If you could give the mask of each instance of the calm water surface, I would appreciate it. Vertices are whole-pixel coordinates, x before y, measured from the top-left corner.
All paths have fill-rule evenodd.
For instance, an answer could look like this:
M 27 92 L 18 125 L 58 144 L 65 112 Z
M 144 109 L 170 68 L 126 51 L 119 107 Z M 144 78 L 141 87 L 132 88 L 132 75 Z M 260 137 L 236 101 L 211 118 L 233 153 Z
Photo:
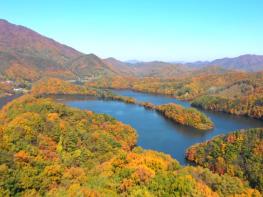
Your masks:
M 186 126 L 179 125 L 165 118 L 156 112 L 155 111 L 147 110 L 143 107 L 131 104 L 128 104 L 116 101 L 111 101 L 97 100 L 96 98 L 82 97 L 71 97 L 61 96 L 56 98 L 69 106 L 91 110 L 95 112 L 108 114 L 125 123 L 130 125 L 137 130 L 138 136 L 138 145 L 146 149 L 151 149 L 164 152 L 171 155 L 182 164 L 187 164 L 184 158 L 185 150 L 190 146 L 196 143 L 202 142 L 212 138 L 214 136 L 227 133 L 239 129 L 246 128 L 263 127 L 263 121 L 258 120 L 245 117 L 239 117 L 223 113 L 203 111 L 205 113 L 211 118 L 215 125 L 215 129 L 206 132 L 197 130 Z M 147 101 L 157 105 L 174 102 L 187 107 L 191 106 L 189 102 L 180 101 L 174 98 L 170 98 L 165 96 L 148 94 L 125 90 L 115 90 L 114 92 L 121 95 L 134 97 L 139 101 Z
M 20 97 L 22 94 L 14 94 L 16 95 L 8 96 L 7 96 L 0 98 L 0 109 L 9 102 L 15 99 L 16 98 Z

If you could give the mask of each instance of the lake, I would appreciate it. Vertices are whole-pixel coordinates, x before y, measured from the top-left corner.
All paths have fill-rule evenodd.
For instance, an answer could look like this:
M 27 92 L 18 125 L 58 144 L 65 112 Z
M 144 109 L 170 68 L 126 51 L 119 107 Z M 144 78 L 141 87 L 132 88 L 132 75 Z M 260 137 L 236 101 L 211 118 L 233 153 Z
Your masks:
M 9 102 L 21 96 L 23 94 L 16 94 L 14 95 L 2 97 L 0 99 L 0 108 L 1 108 Z
M 68 96 L 63 95 L 54 97 L 60 102 L 62 102 L 69 106 L 75 107 L 81 109 L 87 109 L 95 112 L 108 114 L 114 117 L 118 120 L 122 122 L 130 125 L 137 130 L 138 136 L 138 145 L 146 149 L 150 149 L 163 152 L 169 154 L 179 161 L 182 165 L 187 165 L 187 162 L 184 157 L 186 149 L 193 144 L 208 140 L 215 136 L 228 133 L 235 130 L 249 128 L 263 127 L 263 121 L 258 120 L 246 117 L 240 117 L 218 112 L 212 112 L 201 110 L 203 112 L 214 122 L 215 128 L 209 131 L 202 131 L 175 123 L 170 120 L 165 118 L 160 114 L 155 111 L 145 109 L 144 107 L 132 104 L 129 104 L 117 101 L 112 101 L 100 100 L 94 97 L 84 96 Z M 137 101 L 146 102 L 150 102 L 157 105 L 173 102 L 184 106 L 185 107 L 190 107 L 190 103 L 166 96 L 135 92 L 128 90 L 114 90 L 114 92 L 120 95 L 134 97 Z M 16 97 L 19 95 L 17 95 L 0 99 L 0 107 Z
M 56 98 L 67 105 L 81 109 L 87 109 L 95 112 L 108 114 L 114 117 L 118 120 L 122 122 L 130 125 L 137 130 L 138 136 L 138 141 L 137 145 L 146 149 L 150 149 L 163 152 L 169 154 L 179 161 L 182 164 L 186 166 L 187 162 L 185 159 L 185 152 L 188 147 L 194 144 L 208 140 L 215 136 L 228 133 L 235 130 L 248 128 L 263 127 L 263 121 L 258 120 L 246 117 L 240 117 L 219 112 L 212 112 L 201 110 L 203 112 L 214 122 L 215 128 L 208 131 L 202 131 L 189 127 L 177 124 L 168 119 L 165 118 L 160 114 L 155 111 L 145 109 L 144 107 L 132 104 L 129 104 L 117 101 L 112 101 L 100 100 L 95 98 L 82 96 L 81 97 L 75 96 L 60 96 Z M 185 107 L 190 107 L 190 102 L 182 101 L 166 96 L 143 93 L 127 90 L 114 90 L 112 91 L 120 95 L 134 97 L 137 101 L 146 102 L 150 102 L 157 105 L 173 102 L 184 106 Z

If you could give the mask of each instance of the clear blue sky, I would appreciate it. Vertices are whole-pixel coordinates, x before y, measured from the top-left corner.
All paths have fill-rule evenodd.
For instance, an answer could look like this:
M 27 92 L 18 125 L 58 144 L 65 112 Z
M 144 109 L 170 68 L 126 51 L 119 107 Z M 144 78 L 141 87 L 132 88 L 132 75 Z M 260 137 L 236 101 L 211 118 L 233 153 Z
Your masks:
M 14 23 L 26 26 L 44 35 L 52 38 L 60 42 L 71 46 L 85 53 L 94 53 L 101 57 L 114 57 L 123 60 L 133 59 L 146 60 L 184 61 L 205 60 L 228 56 L 230 57 L 248 53 L 255 54 L 263 54 L 263 0 L 166 0 L 65 0 L 7 0 L 0 3 L 0 17 Z

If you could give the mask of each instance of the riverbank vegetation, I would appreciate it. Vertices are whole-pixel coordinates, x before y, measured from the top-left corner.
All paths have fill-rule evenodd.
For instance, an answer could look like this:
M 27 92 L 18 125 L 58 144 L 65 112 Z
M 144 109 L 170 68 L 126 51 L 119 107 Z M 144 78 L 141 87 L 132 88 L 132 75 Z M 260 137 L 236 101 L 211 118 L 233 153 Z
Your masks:
M 68 82 L 64 80 L 57 78 L 46 78 L 44 79 L 37 81 L 39 82 L 34 83 L 32 88 L 31 93 L 38 96 L 48 95 L 61 94 L 67 94 L 78 95 L 76 94 L 83 95 L 96 95 L 96 93 L 97 93 L 95 89 L 86 87 Z
M 251 186 L 263 192 L 263 129 L 261 128 L 259 129 L 252 129 L 237 131 L 223 136 L 219 136 L 212 139 L 206 142 L 195 145 L 189 148 L 186 153 L 186 158 L 190 161 L 195 163 L 199 165 L 210 169 L 214 172 L 216 172 L 219 174 L 227 174 L 231 176 L 235 176 L 239 177 L 244 180 L 248 180 Z
M 155 108 L 157 111 L 161 113 L 166 117 L 180 124 L 189 126 L 201 130 L 208 130 L 213 128 L 213 123 L 206 115 L 199 111 L 193 108 L 185 108 L 179 105 L 172 103 L 168 104 L 167 104 L 156 106 Z
M 142 106 L 146 109 L 155 110 L 156 108 L 157 107 L 153 104 L 149 102 L 140 102 L 138 103 L 141 107 Z
M 263 99 L 263 72 L 251 73 L 245 72 L 229 71 L 215 67 L 210 67 L 212 68 L 197 71 L 173 78 L 168 78 L 146 77 L 141 78 L 123 77 L 118 77 L 116 80 L 110 77 L 102 79 L 95 80 L 91 82 L 87 82 L 86 86 L 91 87 L 125 89 L 129 89 L 137 91 L 158 94 L 162 94 L 172 96 L 178 99 L 183 100 L 193 101 L 193 106 L 197 106 L 206 109 L 214 111 L 221 111 L 237 115 L 243 115 L 255 118 L 262 119 L 263 115 L 262 99 Z
M 167 155 L 153 151 L 148 151 L 136 146 L 136 131 L 129 126 L 123 124 L 108 115 L 101 115 L 90 112 L 71 108 L 55 102 L 50 99 L 38 98 L 31 95 L 25 95 L 6 105 L 0 112 L 0 151 L 1 155 L 0 162 L 0 193 L 5 196 L 134 196 L 231 196 L 235 195 L 246 196 L 260 196 L 259 192 L 249 187 L 239 179 L 226 175 L 220 176 L 200 167 L 182 167 L 178 162 Z
M 106 100 L 112 100 L 119 101 L 130 104 L 135 104 L 137 103 L 136 99 L 131 97 L 118 95 L 108 90 L 103 90 L 101 89 L 96 92 L 98 92 L 97 95 L 98 98 Z
M 235 115 L 243 115 L 263 120 L 263 97 L 259 97 L 251 96 L 240 99 L 233 99 L 216 96 L 203 96 L 194 100 L 191 105 L 195 107 L 196 107 L 208 110 L 225 112 L 228 113 Z
M 50 78 L 45 80 L 41 80 L 33 85 L 32 92 L 34 94 L 82 94 L 91 95 L 111 100 L 117 100 L 128 103 L 136 103 L 135 99 L 114 94 L 100 88 L 126 88 L 138 91 L 153 93 L 170 95 L 179 99 L 192 101 L 192 106 L 214 111 L 220 111 L 236 115 L 242 115 L 254 118 L 261 119 L 263 118 L 263 73 L 255 73 L 251 74 L 247 73 L 232 72 L 228 72 L 223 74 L 212 74 L 202 73 L 191 78 L 172 79 L 144 78 L 140 79 L 131 77 L 127 78 L 123 77 L 101 79 L 96 81 L 88 82 L 84 85 L 78 85 L 67 82 L 60 79 Z
M 47 78 L 41 80 L 34 84 L 30 93 L 36 96 L 58 95 L 64 94 L 65 95 L 88 95 L 98 97 L 99 99 L 110 100 L 115 100 L 127 103 L 135 104 L 136 100 L 135 99 L 130 97 L 122 96 L 115 94 L 108 90 L 104 89 L 92 88 L 81 85 L 74 84 L 61 79 L 55 78 Z
M 135 104 L 140 105 L 148 109 L 156 110 L 161 113 L 166 117 L 174 121 L 179 124 L 190 126 L 202 130 L 207 130 L 213 128 L 213 124 L 210 119 L 202 113 L 195 109 L 191 108 L 187 109 L 179 105 L 173 104 L 166 105 L 156 106 L 148 102 L 139 102 L 135 99 L 131 97 L 123 96 L 115 94 L 108 90 L 89 88 L 82 86 L 74 84 L 62 80 L 60 79 L 51 78 L 39 81 L 38 83 L 33 86 L 32 90 L 32 94 L 40 96 L 45 95 L 55 94 L 90 95 L 98 97 L 99 99 L 110 100 L 114 100 L 124 102 L 130 104 Z

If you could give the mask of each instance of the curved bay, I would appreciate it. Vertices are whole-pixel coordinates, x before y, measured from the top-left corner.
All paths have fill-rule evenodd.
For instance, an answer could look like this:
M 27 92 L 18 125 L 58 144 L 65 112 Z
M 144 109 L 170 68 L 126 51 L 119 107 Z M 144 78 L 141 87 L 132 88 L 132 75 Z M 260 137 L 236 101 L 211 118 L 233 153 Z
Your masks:
M 136 105 L 123 103 L 118 101 L 105 101 L 90 97 L 66 96 L 60 96 L 58 99 L 62 100 L 65 104 L 82 109 L 87 109 L 99 113 L 106 113 L 125 123 L 130 125 L 137 130 L 138 136 L 138 145 L 146 149 L 151 149 L 164 152 L 171 155 L 182 164 L 187 164 L 184 158 L 185 150 L 191 145 L 208 140 L 217 135 L 224 134 L 239 129 L 248 128 L 263 127 L 263 123 L 262 121 L 246 117 L 240 117 L 218 112 L 212 112 L 201 110 L 211 118 L 215 125 L 215 128 L 209 131 L 201 131 L 188 127 L 177 124 L 165 118 L 161 115 L 154 111 L 145 109 L 143 107 Z M 114 92 L 121 95 L 134 97 L 139 101 L 146 101 L 158 105 L 172 102 L 180 104 L 186 107 L 190 107 L 190 103 L 165 96 L 142 93 L 126 90 L 114 90 Z

